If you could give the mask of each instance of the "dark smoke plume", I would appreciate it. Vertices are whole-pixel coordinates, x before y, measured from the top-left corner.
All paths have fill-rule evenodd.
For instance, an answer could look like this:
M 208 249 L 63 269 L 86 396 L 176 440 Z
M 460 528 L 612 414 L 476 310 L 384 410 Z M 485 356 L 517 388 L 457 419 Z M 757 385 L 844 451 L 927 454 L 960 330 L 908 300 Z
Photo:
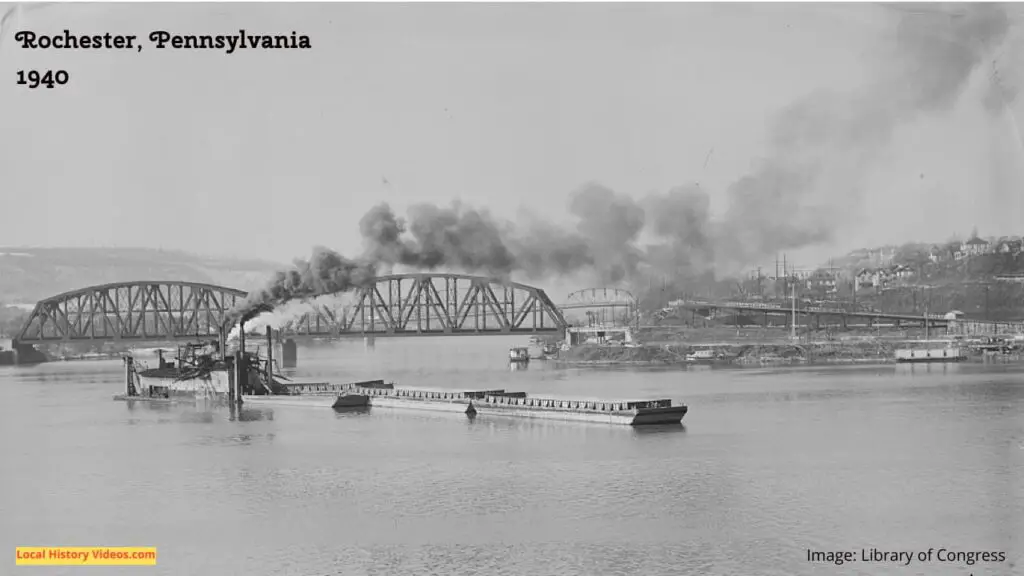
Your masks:
M 521 230 L 509 223 L 497 221 L 486 211 L 469 208 L 457 202 L 446 208 L 420 204 L 410 208 L 407 219 L 399 218 L 387 204 L 376 205 L 359 222 L 368 258 L 386 265 L 400 265 L 421 269 L 456 268 L 467 272 L 502 277 L 518 272 L 529 278 L 571 274 L 592 268 L 601 281 L 617 282 L 635 274 L 643 257 L 635 242 L 644 225 L 644 212 L 633 199 L 598 185 L 589 185 L 571 195 L 568 211 L 578 220 L 574 230 L 536 219 Z
M 532 279 L 588 272 L 604 284 L 660 277 L 666 281 L 690 280 L 731 274 L 781 252 L 824 242 L 860 208 L 864 178 L 899 126 L 929 114 L 941 113 L 955 103 L 976 71 L 992 67 L 994 55 L 1008 34 L 1011 24 L 1002 4 L 941 5 L 886 5 L 878 9 L 894 12 L 891 42 L 886 42 L 874 76 L 862 90 L 849 94 L 822 92 L 808 95 L 782 110 L 770 124 L 767 157 L 726 189 L 727 207 L 719 219 L 712 218 L 708 193 L 698 187 L 682 187 L 645 199 L 646 210 L 629 197 L 592 183 L 571 195 L 568 208 L 576 223 L 571 228 L 536 219 L 519 228 L 497 220 L 490 213 L 455 203 L 445 208 L 423 204 L 411 207 L 406 218 L 399 218 L 386 203 L 372 208 L 359 223 L 366 250 L 363 260 L 352 261 L 326 249 L 318 249 L 310 262 L 299 262 L 292 271 L 282 273 L 231 316 L 236 321 L 292 299 L 348 290 L 370 281 L 379 267 L 399 265 L 426 270 L 450 268 L 504 278 L 517 273 Z M 1016 94 L 1010 81 L 998 77 L 1002 107 Z M 637 244 L 645 232 L 654 242 L 640 249 Z
M 228 329 L 239 322 L 245 322 L 262 313 L 293 300 L 309 298 L 325 294 L 349 291 L 372 282 L 376 274 L 376 264 L 368 260 L 356 261 L 350 260 L 329 249 L 322 247 L 315 247 L 310 261 L 296 260 L 292 269 L 277 272 L 264 288 L 249 295 L 246 300 L 230 311 L 224 322 L 224 327 Z

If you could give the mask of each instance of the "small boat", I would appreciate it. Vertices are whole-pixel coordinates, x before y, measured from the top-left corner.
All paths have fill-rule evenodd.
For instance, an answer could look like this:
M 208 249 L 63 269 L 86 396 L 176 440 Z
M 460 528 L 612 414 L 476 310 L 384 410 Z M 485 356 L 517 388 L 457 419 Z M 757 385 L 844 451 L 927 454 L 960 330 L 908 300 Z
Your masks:
M 721 359 L 722 355 L 720 354 L 716 354 L 715 350 L 711 349 L 699 349 L 685 357 L 686 362 L 691 363 L 709 363 Z
M 528 363 L 530 359 L 528 347 L 511 347 L 509 351 L 509 361 L 515 363 Z
M 897 362 L 905 363 L 936 362 L 942 363 L 951 362 L 960 362 L 967 359 L 967 355 L 962 348 L 950 346 L 948 347 L 922 348 L 911 348 L 897 349 L 895 352 L 895 358 Z

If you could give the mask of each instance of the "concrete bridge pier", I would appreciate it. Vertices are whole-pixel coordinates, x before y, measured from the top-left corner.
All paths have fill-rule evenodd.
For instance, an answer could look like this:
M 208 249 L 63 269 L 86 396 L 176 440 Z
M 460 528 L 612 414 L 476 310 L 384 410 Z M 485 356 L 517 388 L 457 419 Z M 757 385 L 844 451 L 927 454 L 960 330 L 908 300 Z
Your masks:
M 371 351 L 375 349 L 375 336 L 372 335 L 364 337 L 364 349 L 367 351 Z
M 282 344 L 282 352 L 281 356 L 282 368 L 293 368 L 297 366 L 297 345 L 294 339 L 288 338 Z

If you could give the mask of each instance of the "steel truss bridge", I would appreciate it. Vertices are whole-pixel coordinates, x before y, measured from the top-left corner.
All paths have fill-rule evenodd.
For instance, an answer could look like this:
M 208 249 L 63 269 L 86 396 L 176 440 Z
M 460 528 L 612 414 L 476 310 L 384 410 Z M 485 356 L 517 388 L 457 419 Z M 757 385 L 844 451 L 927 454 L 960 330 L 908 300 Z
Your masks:
M 354 291 L 355 303 L 335 311 L 315 301 L 310 302 L 312 310 L 280 330 L 282 336 L 291 337 L 478 335 L 561 333 L 567 324 L 560 311 L 540 288 L 482 277 L 452 274 L 405 274 L 378 277 L 373 284 Z M 228 312 L 248 295 L 244 291 L 201 283 L 165 281 L 136 281 L 95 286 L 60 294 L 38 302 L 16 339 L 21 344 L 79 341 L 152 341 L 216 338 Z
M 356 292 L 355 304 L 336 311 L 319 306 L 282 330 L 286 334 L 318 336 L 405 336 L 563 333 L 567 323 L 561 313 L 542 289 L 516 283 L 505 282 L 484 277 L 455 274 L 401 274 L 378 277 L 373 285 L 363 287 Z
M 208 338 L 217 337 L 224 315 L 247 295 L 244 291 L 201 283 L 166 281 L 141 281 L 99 285 L 60 294 L 38 302 L 17 337 L 17 342 L 27 344 L 68 341 L 99 340 L 128 340 L 141 341 Z
M 638 301 L 634 295 L 625 289 L 605 287 L 576 290 L 568 295 L 565 303 L 558 307 L 563 310 L 586 309 L 590 310 L 597 309 L 618 309 L 625 308 L 625 316 L 630 324 L 636 324 L 639 320 L 639 310 Z

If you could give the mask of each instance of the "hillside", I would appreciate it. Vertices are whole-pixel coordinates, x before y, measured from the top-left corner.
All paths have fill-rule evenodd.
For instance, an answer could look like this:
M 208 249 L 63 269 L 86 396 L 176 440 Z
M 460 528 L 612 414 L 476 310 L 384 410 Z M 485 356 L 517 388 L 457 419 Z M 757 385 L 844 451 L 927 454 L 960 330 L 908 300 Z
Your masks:
M 208 283 L 245 290 L 250 290 L 260 286 L 272 273 L 284 265 L 266 261 L 208 257 L 181 252 L 140 248 L 0 248 L 0 301 L 7 304 L 30 303 L 64 292 L 93 285 L 124 281 L 145 280 L 176 280 Z

